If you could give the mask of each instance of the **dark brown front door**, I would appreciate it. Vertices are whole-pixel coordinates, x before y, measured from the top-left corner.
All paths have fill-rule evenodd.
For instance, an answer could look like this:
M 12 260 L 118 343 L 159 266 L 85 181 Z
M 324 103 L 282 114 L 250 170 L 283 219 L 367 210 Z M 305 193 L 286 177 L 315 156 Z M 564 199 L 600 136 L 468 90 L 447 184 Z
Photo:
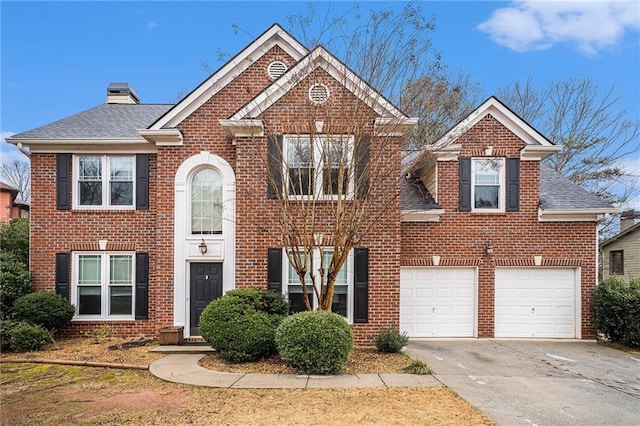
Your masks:
M 213 300 L 222 296 L 222 263 L 202 263 L 190 263 L 190 336 L 199 336 L 199 319 L 202 312 L 207 305 Z

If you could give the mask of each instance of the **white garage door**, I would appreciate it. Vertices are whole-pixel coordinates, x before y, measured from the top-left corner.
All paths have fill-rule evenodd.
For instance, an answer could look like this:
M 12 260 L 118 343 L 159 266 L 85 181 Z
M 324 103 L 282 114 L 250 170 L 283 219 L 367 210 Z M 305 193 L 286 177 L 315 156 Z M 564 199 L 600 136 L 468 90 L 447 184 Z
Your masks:
M 400 329 L 405 332 L 411 337 L 474 337 L 474 309 L 475 279 L 476 274 L 474 268 L 458 268 L 454 269 L 438 267 L 424 268 L 401 268 L 400 293 Z
M 520 337 L 575 338 L 576 311 L 576 269 L 535 268 L 523 269 L 507 269 L 497 268 L 495 282 L 495 337 Z

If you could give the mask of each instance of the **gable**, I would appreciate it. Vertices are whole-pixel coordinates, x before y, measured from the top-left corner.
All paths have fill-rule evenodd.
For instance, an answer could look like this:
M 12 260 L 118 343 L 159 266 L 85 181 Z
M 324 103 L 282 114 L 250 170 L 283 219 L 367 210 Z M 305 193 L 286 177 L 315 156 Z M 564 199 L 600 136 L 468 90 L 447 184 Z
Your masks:
M 279 25 L 275 24 L 257 38 L 204 81 L 177 104 L 148 128 L 150 130 L 159 130 L 165 128 L 174 128 L 206 102 L 223 89 L 239 75 L 245 71 L 261 57 L 275 46 L 279 46 L 287 55 L 297 61 L 301 59 L 309 51 Z

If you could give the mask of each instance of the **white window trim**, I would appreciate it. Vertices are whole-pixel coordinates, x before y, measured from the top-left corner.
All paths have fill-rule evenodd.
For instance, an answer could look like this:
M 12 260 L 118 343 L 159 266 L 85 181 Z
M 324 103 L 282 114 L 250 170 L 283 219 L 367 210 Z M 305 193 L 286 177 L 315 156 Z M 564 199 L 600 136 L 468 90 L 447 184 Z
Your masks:
M 136 155 L 99 155 L 89 153 L 85 154 L 73 154 L 73 171 L 72 175 L 73 183 L 73 208 L 80 210 L 135 210 L 136 206 L 136 181 L 137 177 L 136 170 Z M 109 171 L 110 163 L 108 160 L 113 157 L 123 157 L 132 158 L 132 164 L 133 196 L 131 205 L 109 205 L 110 191 L 110 176 Z M 79 166 L 79 157 L 100 157 L 102 160 L 102 205 L 80 205 Z
M 500 213 L 505 212 L 506 186 L 505 158 L 497 158 L 493 157 L 489 158 L 479 157 L 481 158 L 472 158 L 471 175 L 471 204 L 472 212 L 493 213 Z M 480 161 L 499 161 L 501 164 L 501 169 L 499 179 L 498 207 L 497 209 L 489 208 L 475 208 L 475 178 L 476 164 Z
M 194 169 L 188 177 L 187 192 L 188 201 L 186 204 L 187 218 L 188 222 L 187 226 L 188 230 L 188 235 L 193 238 L 216 239 L 220 238 L 224 235 L 225 229 L 224 223 L 225 219 L 224 186 L 224 178 L 220 170 L 214 167 L 208 166 L 202 166 Z M 221 233 L 205 234 L 201 234 L 193 233 L 192 224 L 192 192 L 193 178 L 202 170 L 212 170 L 219 174 L 222 185 L 221 186 L 221 196 L 220 201 L 222 205 L 221 220 Z
M 315 136 L 307 135 L 283 135 L 282 160 L 282 180 L 283 190 L 289 200 L 312 200 L 312 199 L 329 201 L 338 200 L 340 194 L 324 194 L 323 184 L 324 172 L 322 153 L 322 146 L 325 140 L 329 137 L 347 138 L 348 148 L 348 156 L 347 163 L 349 166 L 347 171 L 349 175 L 347 192 L 343 195 L 343 199 L 350 200 L 354 198 L 355 164 L 353 164 L 354 146 L 354 135 L 319 135 Z M 309 195 L 295 195 L 289 194 L 289 152 L 290 140 L 301 139 L 307 138 L 311 141 L 313 148 L 314 186 L 314 193 Z
M 345 319 L 349 324 L 353 324 L 353 308 L 354 276 L 353 278 L 354 265 L 353 250 L 351 250 L 348 255 L 344 265 L 342 265 L 347 267 L 347 315 Z M 288 301 L 289 295 L 288 289 L 289 283 L 289 259 L 285 249 L 283 249 L 282 284 L 282 292 Z M 320 248 L 314 250 L 314 265 L 320 265 Z M 314 309 L 317 309 L 318 304 L 318 300 L 314 293 L 310 294 L 312 298 L 311 302 Z M 313 293 L 313 289 L 311 283 L 307 283 L 307 290 Z M 332 250 L 332 247 L 323 247 L 322 250 Z
M 97 320 L 104 321 L 110 321 L 135 320 L 135 314 L 136 292 L 135 290 L 136 262 L 135 252 L 109 251 L 80 251 L 73 252 L 72 269 L 72 297 L 76 310 L 72 321 L 93 321 Z M 108 260 L 109 256 L 117 256 L 120 255 L 127 255 L 132 257 L 132 292 L 131 315 L 108 315 L 110 302 L 109 295 L 109 264 Z M 79 259 L 81 255 L 101 256 L 101 268 L 102 272 L 101 276 L 102 280 L 100 284 L 101 290 L 101 315 L 81 315 L 78 313 L 79 307 L 79 287 L 78 283 Z

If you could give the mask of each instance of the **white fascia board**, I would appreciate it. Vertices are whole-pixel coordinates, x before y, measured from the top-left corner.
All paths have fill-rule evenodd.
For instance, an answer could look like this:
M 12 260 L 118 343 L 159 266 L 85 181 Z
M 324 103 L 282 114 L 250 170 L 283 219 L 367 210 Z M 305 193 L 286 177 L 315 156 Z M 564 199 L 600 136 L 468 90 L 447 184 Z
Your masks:
M 524 161 L 530 161 L 535 160 L 539 161 L 544 159 L 551 155 L 556 153 L 562 150 L 563 146 L 561 145 L 546 146 L 538 145 L 526 145 L 521 151 L 520 159 Z
M 443 147 L 439 147 L 434 145 L 425 146 L 424 151 L 429 153 L 435 156 L 437 161 L 448 161 L 457 160 L 458 157 L 462 148 L 460 144 L 451 144 Z
M 139 129 L 138 131 L 143 138 L 157 146 L 183 146 L 183 136 L 179 129 L 173 128 L 168 128 L 166 129 Z
M 446 212 L 442 209 L 435 209 L 431 210 L 401 210 L 400 221 L 403 222 L 439 222 L 440 216 Z
M 440 147 L 445 146 L 453 142 L 479 122 L 486 116 L 490 114 L 522 140 L 528 145 L 537 145 L 549 147 L 555 147 L 552 143 L 527 123 L 507 108 L 495 98 L 491 97 L 486 101 L 437 141 L 433 145 Z
M 307 49 L 279 26 L 275 25 L 228 62 L 219 70 L 205 81 L 178 104 L 176 105 L 151 127 L 151 129 L 159 129 L 165 127 L 175 127 L 244 71 L 268 51 L 276 45 L 281 48 L 297 62 L 308 53 Z
M 419 120 L 418 118 L 409 118 L 381 117 L 374 120 L 374 136 L 385 136 L 390 137 L 399 136 L 403 136 L 411 133 Z
M 600 215 L 604 215 L 618 213 L 618 209 L 612 208 L 601 208 L 597 209 L 562 210 L 550 210 L 538 209 L 538 222 L 593 222 L 598 221 Z
M 218 120 L 224 130 L 227 136 L 231 138 L 234 145 L 238 137 L 260 137 L 264 136 L 264 125 L 262 120 L 258 119 L 244 119 L 240 120 L 222 119 Z
M 231 118 L 236 120 L 247 118 L 255 118 L 275 103 L 289 91 L 302 81 L 316 69 L 320 66 L 337 81 L 341 83 L 359 99 L 373 109 L 379 115 L 383 117 L 394 117 L 398 119 L 409 119 L 404 114 L 373 89 L 363 80 L 322 47 L 318 47 L 284 75 L 263 91 L 244 107 L 235 113 Z
M 93 138 L 69 138 L 61 139 L 7 138 L 7 141 L 13 144 L 20 144 L 29 148 L 31 154 L 57 153 L 93 152 L 112 153 L 156 153 L 156 147 L 142 138 L 134 139 L 115 139 Z

